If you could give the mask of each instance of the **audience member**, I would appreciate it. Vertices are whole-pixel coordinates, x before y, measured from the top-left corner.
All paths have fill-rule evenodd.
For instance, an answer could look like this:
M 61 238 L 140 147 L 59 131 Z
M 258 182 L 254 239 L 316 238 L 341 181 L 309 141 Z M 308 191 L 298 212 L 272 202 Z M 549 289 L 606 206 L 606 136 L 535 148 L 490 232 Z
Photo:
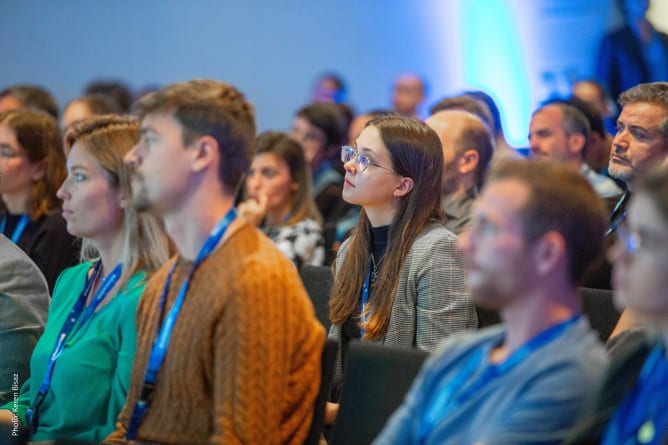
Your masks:
M 628 206 L 628 217 L 619 225 L 616 244 L 608 253 L 613 266 L 614 297 L 618 304 L 627 306 L 645 323 L 646 335 L 626 334 L 617 338 L 612 361 L 595 402 L 566 444 L 663 444 L 668 436 L 668 361 L 666 357 L 666 344 L 668 337 L 668 168 L 663 166 L 633 181 L 633 195 Z
M 575 107 L 584 115 L 588 122 L 590 127 L 590 132 L 587 145 L 584 150 L 584 161 L 596 172 L 607 176 L 607 171 L 612 143 L 612 136 L 606 129 L 600 113 L 591 103 L 584 101 L 576 96 L 573 96 L 568 99 L 557 99 L 551 100 L 547 103 L 564 103 Z
M 648 170 L 650 165 L 663 161 L 668 156 L 668 82 L 655 82 L 636 86 L 622 93 L 619 98 L 619 103 L 622 108 L 617 124 L 617 132 L 614 138 L 608 170 L 610 176 L 626 184 L 627 189 L 617 202 L 610 216 L 610 222 L 606 235 L 606 252 L 615 240 L 616 228 L 626 215 L 626 206 L 631 195 L 630 185 L 633 178 Z M 588 287 L 610 289 L 610 264 L 602 254 L 588 271 L 581 285 Z M 623 323 L 626 318 L 623 314 L 619 321 Z
M 73 124 L 96 115 L 113 114 L 122 114 L 122 111 L 112 99 L 105 95 L 99 94 L 91 94 L 79 97 L 68 103 L 64 108 L 60 123 L 60 126 L 64 134 L 71 128 Z
M 343 179 L 343 174 L 334 163 L 338 160 L 338 151 L 345 138 L 344 119 L 337 107 L 333 104 L 318 103 L 305 106 L 298 111 L 292 125 L 291 136 L 301 143 L 307 162 L 311 168 L 313 185 L 312 191 L 316 204 L 325 224 L 335 224 L 346 209 L 341 200 L 341 190 Z
M 600 377 L 606 364 L 606 356 L 596 334 L 582 315 L 576 282 L 587 264 L 600 250 L 605 221 L 605 213 L 602 203 L 585 179 L 571 169 L 552 161 L 508 160 L 495 165 L 474 211 L 473 227 L 459 239 L 468 267 L 468 278 L 476 304 L 500 311 L 503 324 L 446 339 L 432 355 L 424 366 L 403 402 L 374 443 L 381 444 L 555 444 L 560 442 L 575 422 L 580 419 L 591 388 Z
M 403 116 L 415 119 L 420 119 L 420 106 L 424 100 L 426 87 L 424 80 L 419 76 L 415 74 L 403 74 L 396 79 L 393 86 L 392 99 L 393 110 L 397 113 Z
M 248 221 L 258 226 L 295 265 L 299 270 L 303 264 L 322 265 L 324 260 L 324 240 L 322 236 L 321 219 L 311 195 L 311 185 L 310 172 L 300 144 L 286 134 L 277 132 L 265 132 L 255 140 L 255 152 L 251 166 L 246 175 L 245 184 L 246 200 L 238 206 L 239 214 Z
M 0 374 L 0 405 L 13 402 L 14 396 L 30 375 L 30 356 L 37 341 L 42 334 L 47 317 L 49 302 L 49 294 L 47 284 L 42 274 L 32 260 L 19 248 L 6 237 L 0 233 Z
M 553 102 L 542 106 L 532 114 L 529 131 L 529 138 L 531 157 L 542 159 L 550 159 L 563 163 L 577 171 L 587 179 L 601 198 L 609 198 L 621 195 L 622 191 L 613 180 L 594 171 L 584 160 L 584 154 L 589 142 L 591 130 L 586 116 L 574 106 L 561 102 Z
M 459 96 L 446 97 L 435 104 L 430 108 L 430 114 L 432 116 L 441 111 L 452 110 L 456 110 L 465 111 L 474 115 L 484 122 L 490 132 L 494 132 L 495 125 L 494 120 L 490 111 L 486 104 L 468 95 L 461 95 Z
M 443 157 L 437 134 L 424 123 L 399 116 L 386 116 L 371 120 L 358 138 L 355 147 L 344 146 L 341 154 L 346 170 L 343 197 L 347 202 L 361 206 L 363 210 L 351 235 L 339 249 L 335 265 L 335 278 L 330 299 L 330 317 L 333 324 L 328 335 L 339 343 L 332 400 L 338 401 L 348 342 L 354 339 L 432 350 L 441 339 L 455 332 L 477 327 L 477 317 L 465 279 L 463 260 L 456 246 L 456 236 L 443 226 L 443 214 L 440 197 Z M 338 405 L 329 404 L 326 422 L 333 422 Z
M 69 175 L 57 193 L 64 202 L 64 215 L 69 233 L 83 238 L 82 255 L 83 263 L 61 273 L 54 291 L 46 327 L 32 354 L 30 378 L 21 389 L 19 398 L 3 406 L 7 410 L 15 409 L 21 422 L 31 428 L 33 442 L 62 438 L 99 442 L 113 431 L 115 419 L 124 403 L 130 378 L 130 370 L 135 353 L 136 331 L 134 316 L 147 276 L 168 258 L 168 240 L 155 218 L 138 214 L 130 205 L 130 186 L 128 173 L 122 162 L 124 154 L 131 149 L 139 134 L 139 124 L 131 119 L 108 116 L 94 119 L 74 126 L 67 135 Z
M 611 132 L 614 132 L 615 126 L 616 108 L 608 90 L 601 82 L 591 79 L 578 80 L 573 85 L 571 91 L 572 96 L 588 104 L 597 111 L 604 123 L 609 141 L 608 148 L 611 144 L 612 138 Z M 606 168 L 608 159 L 606 157 Z
M 326 254 L 325 264 L 331 264 L 342 242 L 347 239 L 357 222 L 361 208 L 356 205 L 352 205 L 347 211 L 337 222 L 335 228 L 334 239 L 332 247 Z M 348 136 L 348 145 L 354 146 L 359 135 L 369 121 L 375 118 L 388 115 L 393 115 L 393 112 L 385 110 L 374 110 L 367 113 L 356 116 L 349 127 Z
M 494 150 L 490 132 L 485 123 L 476 116 L 468 112 L 459 110 L 444 110 L 433 115 L 425 121 L 431 128 L 435 130 L 441 142 L 444 161 L 443 174 L 441 186 L 442 203 L 446 218 L 446 227 L 457 235 L 470 228 L 472 207 L 477 197 Z
M 58 275 L 66 268 L 76 264 L 79 250 L 74 238 L 67 232 L 64 219 L 61 215 L 61 203 L 56 194 L 58 188 L 67 175 L 66 171 L 62 139 L 56 121 L 50 116 L 41 112 L 22 110 L 14 110 L 0 114 L 0 191 L 2 198 L 0 205 L 0 231 L 25 251 L 42 271 L 52 292 Z
M 56 101 L 52 95 L 47 90 L 35 85 L 15 85 L 0 91 L 0 112 L 22 109 L 45 112 L 57 120 L 58 118 L 58 106 Z
M 114 102 L 121 113 L 125 114 L 129 112 L 133 102 L 132 94 L 129 87 L 124 83 L 120 81 L 111 81 L 102 80 L 89 83 L 86 87 L 84 95 L 99 94 L 109 97 Z
M 492 163 L 504 158 L 518 158 L 519 154 L 514 148 L 510 146 L 506 140 L 502 122 L 500 109 L 491 95 L 481 90 L 470 90 L 463 93 L 485 104 L 491 113 L 494 124 L 490 129 L 492 131 L 495 149 Z
M 652 24 L 648 21 L 646 16 L 649 5 L 649 0 L 616 0 L 618 7 L 624 18 L 624 25 L 620 28 L 605 36 L 600 45 L 596 69 L 597 77 L 607 85 L 613 97 L 616 97 L 624 91 L 638 84 L 657 81 L 665 81 L 668 77 L 668 35 L 657 31 Z
M 328 72 L 318 76 L 313 90 L 312 99 L 313 102 L 319 102 L 343 104 L 347 99 L 347 89 L 345 83 L 340 75 L 332 72 Z
M 141 140 L 125 158 L 132 169 L 133 206 L 160 216 L 179 253 L 150 279 L 137 310 L 137 347 L 127 401 L 118 419 L 117 430 L 106 439 L 106 443 L 160 444 L 187 443 L 229 444 L 302 444 L 307 435 L 320 382 L 320 364 L 325 335 L 294 266 L 264 235 L 237 215 L 232 204 L 244 174 L 249 166 L 255 132 L 254 110 L 238 90 L 224 82 L 197 80 L 170 85 L 140 100 L 134 109 L 142 121 Z

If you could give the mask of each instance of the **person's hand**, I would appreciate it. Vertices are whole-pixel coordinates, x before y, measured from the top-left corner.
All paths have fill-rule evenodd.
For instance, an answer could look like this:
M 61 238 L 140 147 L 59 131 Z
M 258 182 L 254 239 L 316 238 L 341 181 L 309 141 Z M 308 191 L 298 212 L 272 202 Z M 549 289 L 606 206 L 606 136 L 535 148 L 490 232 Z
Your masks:
M 328 402 L 326 404 L 325 410 L 324 425 L 332 425 L 335 423 L 339 408 L 340 404 Z
M 2 409 L 1 411 L 0 409 L 0 423 L 5 424 L 10 424 L 13 422 L 14 418 L 14 413 L 10 410 L 6 409 Z
M 251 198 L 239 204 L 237 207 L 238 214 L 248 222 L 257 226 L 262 222 L 266 214 L 267 208 L 267 196 L 264 194 L 260 194 L 257 199 Z

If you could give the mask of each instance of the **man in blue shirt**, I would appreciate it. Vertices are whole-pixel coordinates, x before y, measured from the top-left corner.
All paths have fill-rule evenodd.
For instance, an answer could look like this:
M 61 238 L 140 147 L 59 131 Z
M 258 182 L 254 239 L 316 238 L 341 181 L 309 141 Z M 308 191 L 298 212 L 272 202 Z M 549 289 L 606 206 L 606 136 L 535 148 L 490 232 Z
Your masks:
M 508 160 L 495 165 L 473 213 L 472 228 L 459 239 L 465 256 L 473 298 L 479 306 L 499 311 L 503 324 L 479 331 L 453 336 L 443 342 L 423 368 L 400 408 L 396 411 L 375 444 L 555 444 L 561 441 L 582 412 L 590 390 L 599 379 L 606 364 L 605 354 L 587 320 L 583 318 L 576 283 L 583 271 L 600 250 L 605 223 L 605 212 L 602 203 L 586 180 L 571 168 L 549 161 Z

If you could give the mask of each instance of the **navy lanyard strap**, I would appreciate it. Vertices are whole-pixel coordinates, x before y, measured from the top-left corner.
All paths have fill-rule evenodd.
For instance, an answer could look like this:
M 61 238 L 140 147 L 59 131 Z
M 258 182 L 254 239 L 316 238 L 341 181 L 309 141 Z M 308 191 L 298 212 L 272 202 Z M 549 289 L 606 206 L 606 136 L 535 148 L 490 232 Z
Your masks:
M 618 444 L 646 444 L 662 443 L 668 414 L 666 408 L 665 394 L 668 383 L 668 365 L 663 344 L 660 343 L 649 352 L 634 387 L 620 404 L 608 425 L 601 443 L 605 445 Z M 662 402 L 664 406 L 659 406 Z
M 48 360 L 44 378 L 30 408 L 26 413 L 27 420 L 34 433 L 38 425 L 38 411 L 49 390 L 55 364 L 64 349 L 67 338 L 72 334 L 83 327 L 94 314 L 97 308 L 117 282 L 122 273 L 122 263 L 118 264 L 103 282 L 101 287 L 96 291 L 87 308 L 85 304 L 100 273 L 101 267 L 101 261 L 97 260 L 93 270 L 78 298 L 61 329 Z
M 134 440 L 141 422 L 149 407 L 150 398 L 156 382 L 158 373 L 166 355 L 172 331 L 186 295 L 190 281 L 196 269 L 210 254 L 214 250 L 237 215 L 235 208 L 231 208 L 218 222 L 209 235 L 201 249 L 182 285 L 175 301 L 166 316 L 153 344 L 140 396 L 134 408 L 126 434 L 127 439 Z M 166 299 L 177 262 L 175 262 L 169 272 L 160 298 L 159 313 L 163 314 Z
M 16 244 L 17 244 L 27 225 L 29 221 L 29 215 L 25 214 L 26 215 L 22 215 L 12 233 L 10 240 Z M 0 223 L 0 232 L 4 233 L 6 227 L 7 219 L 7 215 L 4 215 Z
M 368 301 L 369 296 L 370 278 L 371 273 L 370 268 L 365 277 L 362 290 L 361 303 L 361 313 L 360 315 L 362 324 L 366 322 L 368 317 L 367 310 L 366 312 Z M 365 331 L 362 327 L 360 330 L 361 336 L 364 336 Z
M 491 346 L 478 348 L 474 352 L 471 357 L 462 368 L 433 398 L 433 402 L 429 403 L 421 421 L 419 443 L 424 443 L 426 439 L 433 430 L 437 423 L 445 418 L 482 388 L 497 378 L 507 373 L 533 353 L 557 338 L 580 319 L 580 313 L 571 318 L 550 327 L 538 334 L 514 352 L 504 361 L 496 365 L 490 365 L 481 372 L 478 378 L 466 386 L 466 382 L 471 379 L 476 371 L 491 352 Z M 440 381 L 437 377 L 434 381 Z
M 627 211 L 623 211 L 615 220 L 613 220 L 606 232 L 605 231 L 604 237 L 606 237 L 612 234 L 620 223 L 625 219 L 627 215 Z
M 624 206 L 630 195 L 630 191 L 626 191 L 620 198 L 616 204 L 610 216 L 611 223 L 609 227 L 606 231 L 604 235 L 606 237 L 613 233 L 618 225 L 624 220 L 627 214 L 626 210 L 622 208 Z

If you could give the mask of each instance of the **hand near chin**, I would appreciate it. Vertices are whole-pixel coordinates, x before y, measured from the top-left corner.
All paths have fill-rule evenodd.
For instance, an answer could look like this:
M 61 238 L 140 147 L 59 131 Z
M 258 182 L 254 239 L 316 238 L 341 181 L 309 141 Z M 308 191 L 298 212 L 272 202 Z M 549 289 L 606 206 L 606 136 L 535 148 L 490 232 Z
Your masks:
M 265 194 L 260 194 L 257 199 L 251 198 L 239 204 L 237 208 L 238 214 L 248 222 L 257 226 L 262 222 L 266 214 L 267 208 L 267 198 Z

